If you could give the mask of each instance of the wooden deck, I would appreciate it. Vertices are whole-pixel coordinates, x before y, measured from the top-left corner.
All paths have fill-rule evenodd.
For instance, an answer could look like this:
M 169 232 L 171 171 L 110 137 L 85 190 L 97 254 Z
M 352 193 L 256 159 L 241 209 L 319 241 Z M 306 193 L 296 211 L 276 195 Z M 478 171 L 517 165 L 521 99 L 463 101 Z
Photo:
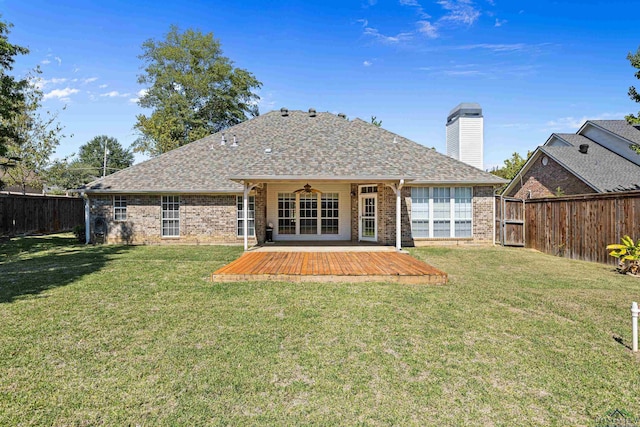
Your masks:
M 447 274 L 406 254 L 394 252 L 249 252 L 227 265 L 212 273 L 212 281 L 219 282 L 254 280 L 308 282 L 372 282 L 376 281 L 415 284 L 446 284 Z

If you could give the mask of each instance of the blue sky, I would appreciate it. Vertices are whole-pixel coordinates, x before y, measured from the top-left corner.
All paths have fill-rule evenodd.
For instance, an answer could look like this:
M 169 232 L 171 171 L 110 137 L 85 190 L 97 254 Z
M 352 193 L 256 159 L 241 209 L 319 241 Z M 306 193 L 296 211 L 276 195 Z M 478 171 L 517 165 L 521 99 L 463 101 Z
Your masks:
M 260 113 L 284 107 L 292 109 L 344 112 L 349 118 L 380 119 L 384 128 L 445 153 L 445 121 L 450 110 L 461 102 L 479 102 L 483 108 L 485 129 L 485 168 L 498 165 L 515 151 L 523 154 L 544 143 L 552 132 L 575 132 L 585 119 L 618 119 L 640 108 L 626 96 L 629 85 L 640 85 L 625 55 L 640 46 L 640 29 L 637 12 L 640 1 L 548 1 L 524 2 L 497 0 L 291 1 L 268 2 L 260 1 L 82 1 L 0 0 L 1 18 L 14 24 L 9 41 L 29 47 L 32 53 L 18 59 L 14 72 L 21 75 L 40 64 L 46 109 L 57 112 L 68 136 L 61 142 L 55 157 L 69 156 L 94 136 L 104 134 L 117 138 L 126 147 L 137 138 L 133 129 L 136 114 L 143 112 L 134 101 L 143 87 L 136 83 L 142 64 L 138 57 L 144 40 L 163 38 L 171 24 L 213 33 L 221 42 L 223 51 L 237 66 L 249 70 L 262 82 Z

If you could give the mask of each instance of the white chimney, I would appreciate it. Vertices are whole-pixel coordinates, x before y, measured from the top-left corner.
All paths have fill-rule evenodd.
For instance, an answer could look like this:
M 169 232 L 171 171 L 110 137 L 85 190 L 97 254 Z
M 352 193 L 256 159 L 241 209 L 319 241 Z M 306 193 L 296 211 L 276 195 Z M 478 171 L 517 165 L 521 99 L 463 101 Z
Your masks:
M 447 155 L 477 168 L 483 169 L 483 122 L 482 109 L 480 105 L 476 103 L 461 103 L 452 110 L 449 114 L 446 125 L 446 135 Z

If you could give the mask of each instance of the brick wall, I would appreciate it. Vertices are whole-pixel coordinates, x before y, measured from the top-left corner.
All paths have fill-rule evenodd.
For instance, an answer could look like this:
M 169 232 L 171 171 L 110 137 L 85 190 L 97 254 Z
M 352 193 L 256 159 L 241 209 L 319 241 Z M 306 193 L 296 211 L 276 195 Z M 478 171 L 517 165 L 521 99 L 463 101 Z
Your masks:
M 113 200 L 112 196 L 102 197 L 94 197 L 90 199 L 92 233 L 95 219 L 100 216 L 106 219 L 108 226 L 106 241 L 110 243 L 155 244 L 186 243 L 191 244 L 228 243 L 242 243 L 243 239 L 237 237 L 237 216 L 236 195 L 181 195 L 180 200 L 180 237 L 161 237 L 161 196 L 141 196 L 127 195 L 127 221 L 114 221 L 113 212 Z M 264 213 L 259 214 L 259 209 L 264 209 L 264 196 L 259 190 L 256 196 L 256 232 L 264 238 Z M 255 243 L 256 239 L 249 237 L 249 243 Z
M 524 175 L 514 188 L 507 196 L 524 199 L 548 197 L 557 196 L 558 186 L 564 195 L 587 194 L 596 192 L 592 188 L 587 185 L 552 159 L 549 157 L 547 165 L 543 165 L 539 157 Z
M 473 187 L 473 237 L 458 239 L 420 239 L 414 240 L 411 233 L 411 187 L 403 187 L 401 191 L 401 213 L 402 233 L 401 240 L 403 246 L 416 246 L 447 243 L 493 243 L 493 211 L 494 189 L 490 186 Z M 394 191 L 386 185 L 378 183 L 378 243 L 386 245 L 396 245 L 396 197 Z M 356 196 L 351 197 L 352 207 L 351 211 L 352 241 L 358 241 L 358 226 L 359 208 L 358 185 L 352 185 L 351 190 Z
M 445 244 L 488 244 L 493 243 L 493 229 L 494 189 L 490 186 L 473 187 L 473 197 L 472 204 L 473 220 L 472 218 L 473 229 L 471 238 L 427 238 L 413 239 L 411 235 L 411 187 L 403 188 L 402 193 L 403 202 L 402 221 L 403 232 L 402 241 L 403 246 L 423 246 Z
M 176 243 L 199 244 L 220 243 L 241 244 L 243 239 L 237 237 L 237 218 L 236 195 L 181 195 L 180 200 L 180 236 L 163 238 L 161 234 L 161 196 L 127 195 L 127 221 L 113 221 L 113 196 L 95 197 L 90 199 L 92 228 L 96 217 L 100 216 L 106 219 L 108 226 L 107 242 L 112 243 L 121 242 L 135 244 L 163 244 Z M 402 246 L 409 246 L 429 244 L 440 244 L 444 242 L 469 243 L 491 243 L 493 238 L 493 187 L 473 187 L 473 238 L 463 239 L 420 239 L 414 241 L 411 235 L 411 187 L 404 187 L 401 192 Z M 377 197 L 378 231 L 378 244 L 396 245 L 396 196 L 391 188 L 383 184 L 379 184 Z M 265 240 L 267 201 L 267 185 L 255 190 L 255 210 L 256 238 L 249 237 L 250 244 L 261 243 Z M 358 185 L 351 184 L 351 217 L 352 241 L 358 241 L 359 213 Z
M 482 187 L 473 187 L 473 241 L 479 243 L 493 243 L 494 235 L 494 187 L 487 186 Z

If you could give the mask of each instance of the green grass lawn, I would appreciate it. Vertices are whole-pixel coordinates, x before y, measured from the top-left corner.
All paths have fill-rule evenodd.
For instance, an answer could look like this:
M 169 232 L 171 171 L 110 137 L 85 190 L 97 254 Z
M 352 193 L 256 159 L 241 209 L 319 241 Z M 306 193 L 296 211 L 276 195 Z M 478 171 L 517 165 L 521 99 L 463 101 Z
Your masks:
M 241 254 L 241 248 L 209 246 L 171 247 L 84 246 L 75 244 L 70 234 L 10 240 L 0 243 L 0 425 L 458 425 L 594 425 L 596 419 L 616 407 L 640 417 L 640 357 L 631 353 L 630 301 L 640 299 L 640 279 L 615 274 L 610 266 L 568 260 L 521 249 L 495 248 L 423 248 L 410 250 L 413 255 L 450 274 L 448 286 L 376 284 L 305 284 L 258 282 L 211 284 L 208 275 Z

